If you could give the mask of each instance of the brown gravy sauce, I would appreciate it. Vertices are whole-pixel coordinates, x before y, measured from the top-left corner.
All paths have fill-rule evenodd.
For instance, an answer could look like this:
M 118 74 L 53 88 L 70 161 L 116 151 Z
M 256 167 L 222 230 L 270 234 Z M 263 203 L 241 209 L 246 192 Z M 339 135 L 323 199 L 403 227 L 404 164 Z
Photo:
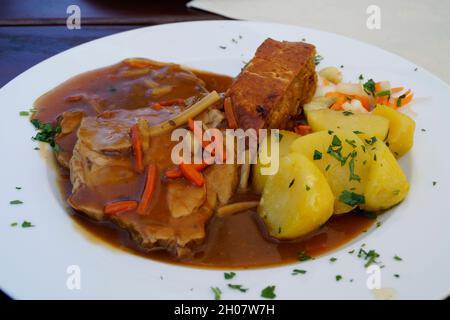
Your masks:
M 267 236 L 263 225 L 255 211 L 249 211 L 222 218 L 213 217 L 207 226 L 206 238 L 203 244 L 196 247 L 194 256 L 187 259 L 179 259 L 163 250 L 148 251 L 141 248 L 132 240 L 127 231 L 107 221 L 97 222 L 72 209 L 68 209 L 69 214 L 77 225 L 88 234 L 88 238 L 102 241 L 127 252 L 144 257 L 168 263 L 200 267 L 229 269 L 238 268 L 251 268 L 286 264 L 298 261 L 298 254 L 304 251 L 313 256 L 320 255 L 340 247 L 369 228 L 375 221 L 350 213 L 333 217 L 319 229 L 304 237 L 290 241 L 278 241 Z M 123 69 L 123 64 L 119 64 L 81 74 L 65 82 L 37 100 L 34 105 L 38 110 L 37 118 L 45 122 L 54 122 L 62 112 L 75 109 L 81 110 L 90 115 L 94 111 L 82 103 L 67 103 L 67 97 L 80 95 L 97 97 L 102 103 L 95 107 L 111 109 L 111 105 L 126 109 L 145 106 L 145 93 L 141 88 L 145 77 L 138 77 L 124 81 L 115 75 Z M 225 91 L 230 85 L 233 79 L 227 76 L 194 70 L 192 71 L 205 82 L 207 90 Z M 62 196 L 65 200 L 72 193 L 68 170 L 61 167 L 58 182 Z M 258 196 L 252 194 L 240 195 L 238 200 L 255 200 Z M 73 146 L 74 141 L 69 141 L 67 147 Z M 110 97 L 112 93 L 120 93 L 114 97 Z

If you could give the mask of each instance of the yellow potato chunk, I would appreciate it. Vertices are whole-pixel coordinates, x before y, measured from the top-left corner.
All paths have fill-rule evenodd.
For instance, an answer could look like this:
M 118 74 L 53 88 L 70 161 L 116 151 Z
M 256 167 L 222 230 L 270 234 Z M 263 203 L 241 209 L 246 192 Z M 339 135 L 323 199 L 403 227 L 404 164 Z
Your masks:
M 401 202 L 406 196 L 409 190 L 409 184 L 405 175 L 397 161 L 385 143 L 381 141 L 377 141 L 368 149 L 371 155 L 370 160 L 370 168 L 365 185 L 365 204 L 360 207 L 363 209 L 369 211 L 378 211 L 387 209 Z
M 333 131 L 322 131 L 313 133 L 299 138 L 290 145 L 291 152 L 301 153 L 314 162 L 324 175 L 331 187 L 335 198 L 334 213 L 339 214 L 345 213 L 351 211 L 356 205 L 350 205 L 342 201 L 341 196 L 344 191 L 350 191 L 356 194 L 364 195 L 364 185 L 368 172 L 370 156 L 364 143 L 354 132 L 346 130 L 335 130 Z
M 258 209 L 259 214 L 265 223 L 271 236 L 280 239 L 289 239 L 299 237 L 308 233 L 316 229 L 326 222 L 333 213 L 334 197 L 329 185 L 323 175 L 313 162 L 303 155 L 296 153 L 291 153 L 280 158 L 280 166 L 278 172 L 268 178 L 264 190 Z
M 252 182 L 254 191 L 258 193 L 262 193 L 267 179 L 268 175 L 261 174 L 261 168 L 267 168 L 271 165 L 272 151 L 270 134 L 259 146 L 259 149 L 257 163 L 253 165 L 252 174 Z M 289 153 L 291 143 L 301 136 L 291 131 L 280 130 L 278 139 L 276 139 L 279 150 L 279 156 L 277 160 L 288 153 Z
M 381 140 L 385 139 L 389 130 L 389 120 L 381 116 L 368 113 L 357 113 L 337 111 L 329 109 L 325 109 L 321 110 L 314 110 L 307 112 L 307 120 L 313 131 L 314 132 L 340 129 L 359 132 L 363 132 L 371 136 L 375 136 Z
M 415 128 L 415 121 L 407 115 L 402 113 L 387 106 L 383 105 L 377 105 L 372 113 L 375 115 L 381 116 L 389 120 L 389 132 L 386 140 L 382 139 L 382 140 L 386 141 L 390 149 L 394 154 L 398 158 L 405 154 L 410 150 L 413 145 L 414 134 Z

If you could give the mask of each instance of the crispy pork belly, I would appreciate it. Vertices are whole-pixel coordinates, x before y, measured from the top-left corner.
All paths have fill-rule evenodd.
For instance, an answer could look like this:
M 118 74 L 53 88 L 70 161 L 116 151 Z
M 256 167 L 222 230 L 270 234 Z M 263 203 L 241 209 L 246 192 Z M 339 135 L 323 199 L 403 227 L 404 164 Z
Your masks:
M 315 46 L 301 42 L 290 42 L 284 41 L 280 42 L 269 38 L 263 42 L 257 50 L 254 57 L 245 67 L 233 83 L 227 94 L 231 99 L 235 116 L 239 127 L 244 129 L 277 128 L 283 129 L 289 126 L 289 119 L 298 114 L 300 107 L 311 99 L 314 94 L 317 80 L 315 70 Z

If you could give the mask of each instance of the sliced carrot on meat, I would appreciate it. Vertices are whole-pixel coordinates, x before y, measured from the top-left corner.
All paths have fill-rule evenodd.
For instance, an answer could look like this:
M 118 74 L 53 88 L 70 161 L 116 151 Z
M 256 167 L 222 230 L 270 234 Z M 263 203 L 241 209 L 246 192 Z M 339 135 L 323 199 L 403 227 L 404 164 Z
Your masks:
M 108 215 L 113 215 L 122 213 L 134 210 L 138 207 L 138 202 L 133 200 L 128 200 L 130 201 L 122 201 L 112 202 L 105 205 L 103 212 Z
M 306 135 L 312 132 L 312 130 L 311 126 L 307 125 L 299 125 L 295 127 L 294 130 L 296 133 L 303 136 L 304 135 Z
M 185 178 L 189 180 L 195 185 L 199 187 L 203 186 L 205 184 L 205 180 L 202 174 L 196 169 L 194 165 L 181 163 L 179 167 Z
M 165 175 L 167 178 L 174 179 L 182 177 L 183 175 L 179 167 L 174 167 L 165 171 Z
M 131 127 L 131 138 L 133 153 L 135 161 L 136 170 L 139 172 L 142 172 L 144 168 L 143 162 L 142 141 L 142 137 L 141 133 L 137 124 L 136 124 Z
M 208 164 L 204 162 L 205 163 L 196 164 L 192 164 L 193 167 L 198 171 L 202 171 L 209 166 Z
M 149 206 L 151 202 L 154 192 L 156 185 L 157 174 L 157 170 L 156 165 L 152 164 L 149 164 L 146 169 L 146 179 L 143 193 L 137 209 L 137 213 L 141 215 L 145 214 L 145 213 Z
M 233 129 L 237 129 L 238 127 L 236 118 L 234 112 L 230 96 L 224 99 L 224 106 L 225 116 L 227 120 L 229 128 Z

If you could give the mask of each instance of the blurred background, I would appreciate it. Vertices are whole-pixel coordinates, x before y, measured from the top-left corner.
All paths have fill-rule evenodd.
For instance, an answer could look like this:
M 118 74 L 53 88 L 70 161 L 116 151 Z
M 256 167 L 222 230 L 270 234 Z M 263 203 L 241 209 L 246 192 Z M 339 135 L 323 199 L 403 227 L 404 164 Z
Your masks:
M 192 1 L 176 0 L 127 1 L 115 0 L 0 0 L 0 81 L 1 87 L 13 78 L 33 65 L 57 53 L 87 41 L 114 33 L 139 27 L 174 22 L 219 19 L 238 19 L 276 22 L 297 25 L 340 34 L 376 45 L 410 60 L 420 67 L 427 69 L 450 84 L 450 42 L 447 37 L 450 27 L 450 0 L 317 0 L 313 1 L 299 0 L 196 0 Z M 66 24 L 70 14 L 67 9 L 72 5 L 79 6 L 81 19 L 81 29 L 68 29 Z M 373 28 L 374 22 L 378 23 L 377 28 Z

